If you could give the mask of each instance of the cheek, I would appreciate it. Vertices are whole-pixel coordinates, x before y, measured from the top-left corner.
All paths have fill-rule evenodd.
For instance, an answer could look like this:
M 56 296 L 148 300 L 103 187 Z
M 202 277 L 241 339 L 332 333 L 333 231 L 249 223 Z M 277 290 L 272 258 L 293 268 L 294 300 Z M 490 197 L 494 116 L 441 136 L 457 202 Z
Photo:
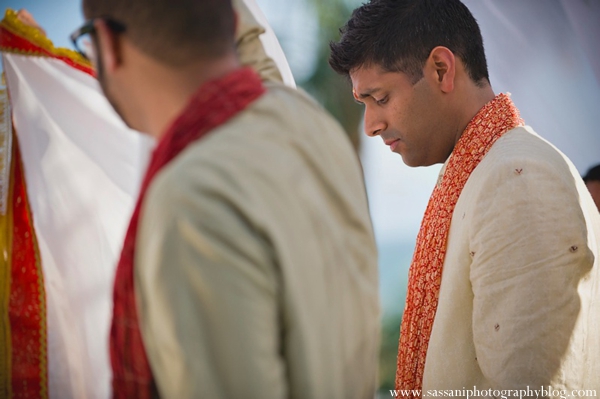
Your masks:
M 400 125 L 400 130 L 407 140 L 412 142 L 419 141 L 419 140 L 423 134 L 424 126 L 426 121 L 422 114 L 422 110 L 417 102 L 413 100 L 405 103 L 403 107 L 399 108 L 397 114 L 397 119 Z
M 417 90 L 410 104 L 410 117 L 413 123 L 414 133 L 423 141 L 430 141 L 439 129 L 439 116 L 436 110 L 436 99 L 429 95 L 428 90 Z
M 410 103 L 398 101 L 392 104 L 384 110 L 385 116 L 391 126 L 390 128 L 398 132 L 402 135 L 406 134 L 408 126 L 412 125 L 411 124 L 411 112 Z

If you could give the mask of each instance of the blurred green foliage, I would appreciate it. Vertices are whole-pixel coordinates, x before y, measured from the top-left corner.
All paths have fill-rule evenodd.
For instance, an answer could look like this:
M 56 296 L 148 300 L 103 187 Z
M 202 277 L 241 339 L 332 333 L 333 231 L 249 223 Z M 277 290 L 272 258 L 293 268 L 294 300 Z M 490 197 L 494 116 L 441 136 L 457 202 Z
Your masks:
M 317 64 L 313 74 L 307 79 L 297 83 L 309 93 L 329 111 L 341 124 L 347 132 L 356 148 L 359 146 L 360 124 L 363 108 L 353 100 L 351 89 L 351 85 L 348 79 L 335 73 L 330 67 L 328 61 L 330 53 L 329 42 L 340 40 L 339 28 L 343 26 L 350 16 L 352 11 L 359 3 L 354 1 L 334 0 L 323 1 L 319 0 L 308 0 L 310 6 L 314 8 L 319 27 L 317 55 Z
M 395 380 L 397 360 L 398 346 L 401 319 L 402 315 L 399 314 L 385 317 L 382 322 L 382 329 L 380 353 L 379 368 L 379 387 L 380 391 L 386 392 L 391 389 L 395 389 Z

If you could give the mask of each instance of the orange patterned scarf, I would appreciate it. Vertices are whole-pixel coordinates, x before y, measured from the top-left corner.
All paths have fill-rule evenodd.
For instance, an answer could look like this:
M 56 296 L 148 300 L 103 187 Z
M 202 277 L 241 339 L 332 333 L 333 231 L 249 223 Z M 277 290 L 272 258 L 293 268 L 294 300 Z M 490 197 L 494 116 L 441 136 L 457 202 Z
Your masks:
M 421 390 L 428 346 L 437 308 L 448 235 L 455 206 L 470 175 L 498 138 L 508 131 L 524 124 L 517 109 L 507 95 L 500 94 L 481 109 L 469 123 L 453 150 L 441 180 L 432 193 L 421 226 L 410 270 L 406 303 L 401 328 L 396 379 L 396 390 Z

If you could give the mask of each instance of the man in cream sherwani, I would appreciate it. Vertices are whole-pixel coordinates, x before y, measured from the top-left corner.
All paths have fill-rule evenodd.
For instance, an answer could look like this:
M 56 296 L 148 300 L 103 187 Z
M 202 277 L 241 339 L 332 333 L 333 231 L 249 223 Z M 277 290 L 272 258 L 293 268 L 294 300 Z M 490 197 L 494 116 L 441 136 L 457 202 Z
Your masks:
M 330 63 L 336 71 L 351 77 L 355 99 L 365 104 L 365 129 L 368 136 L 378 136 L 411 167 L 444 164 L 424 217 L 410 271 L 407 299 L 402 323 L 396 389 L 415 390 L 409 396 L 457 396 L 574 396 L 595 397 L 600 391 L 600 216 L 581 178 L 567 157 L 523 123 L 508 94 L 495 95 L 490 85 L 481 34 L 472 13 L 458 0 L 421 1 L 413 0 L 373 0 L 354 11 L 338 43 L 333 43 Z

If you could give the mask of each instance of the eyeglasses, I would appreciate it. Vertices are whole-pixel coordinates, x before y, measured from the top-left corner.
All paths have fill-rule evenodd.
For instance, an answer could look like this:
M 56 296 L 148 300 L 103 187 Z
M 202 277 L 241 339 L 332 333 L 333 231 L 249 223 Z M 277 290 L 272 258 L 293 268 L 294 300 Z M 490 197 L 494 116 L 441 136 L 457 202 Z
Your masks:
M 105 21 L 107 25 L 113 32 L 120 33 L 124 32 L 126 29 L 125 25 L 109 18 L 101 17 L 97 18 L 93 18 L 87 21 L 79 28 L 70 35 L 70 38 L 76 50 L 85 58 L 92 62 L 95 62 L 96 56 L 91 34 L 95 32 L 94 24 L 96 20 L 101 19 Z

